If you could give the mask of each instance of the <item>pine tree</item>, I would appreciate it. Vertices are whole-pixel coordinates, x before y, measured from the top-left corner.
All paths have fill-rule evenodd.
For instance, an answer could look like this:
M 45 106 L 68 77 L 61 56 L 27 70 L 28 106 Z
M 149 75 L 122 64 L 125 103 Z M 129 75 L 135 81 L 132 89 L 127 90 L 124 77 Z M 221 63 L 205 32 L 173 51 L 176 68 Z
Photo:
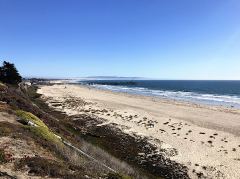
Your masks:
M 0 81 L 2 81 L 4 83 L 13 84 L 17 84 L 21 82 L 22 80 L 22 78 L 18 72 L 14 64 L 9 62 L 4 61 L 2 67 L 0 67 Z

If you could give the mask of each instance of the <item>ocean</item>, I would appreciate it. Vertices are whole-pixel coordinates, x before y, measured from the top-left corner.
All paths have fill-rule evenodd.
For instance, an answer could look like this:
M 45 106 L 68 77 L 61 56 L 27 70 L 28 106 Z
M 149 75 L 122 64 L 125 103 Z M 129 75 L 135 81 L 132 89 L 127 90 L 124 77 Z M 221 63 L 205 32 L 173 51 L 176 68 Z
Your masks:
M 79 81 L 79 83 L 86 85 L 90 85 L 93 87 L 101 89 L 109 90 L 117 92 L 122 92 L 141 95 L 148 96 L 158 97 L 168 99 L 191 102 L 199 104 L 215 105 L 219 106 L 223 106 L 233 108 L 240 108 L 240 81 L 216 81 L 182 80 L 127 80 L 89 80 Z

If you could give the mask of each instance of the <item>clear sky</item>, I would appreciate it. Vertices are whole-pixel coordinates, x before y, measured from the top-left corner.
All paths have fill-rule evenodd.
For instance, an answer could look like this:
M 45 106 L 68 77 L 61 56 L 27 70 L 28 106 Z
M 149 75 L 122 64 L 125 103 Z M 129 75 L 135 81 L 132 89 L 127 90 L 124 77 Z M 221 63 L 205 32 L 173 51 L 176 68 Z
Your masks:
M 48 77 L 115 76 L 133 76 L 166 79 L 236 79 L 240 80 L 240 0 L 234 0 L 0 0 L 0 61 L 7 60 L 15 63 L 20 72 L 23 76 Z

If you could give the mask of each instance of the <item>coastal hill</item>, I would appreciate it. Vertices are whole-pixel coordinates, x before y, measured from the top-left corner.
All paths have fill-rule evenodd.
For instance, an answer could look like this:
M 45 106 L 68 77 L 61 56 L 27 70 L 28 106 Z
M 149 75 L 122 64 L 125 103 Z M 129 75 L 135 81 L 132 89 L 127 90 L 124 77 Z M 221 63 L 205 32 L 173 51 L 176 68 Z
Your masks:
M 76 135 L 66 130 L 63 124 L 59 126 L 58 119 L 42 110 L 31 101 L 32 95 L 36 95 L 30 87 L 22 84 L 18 87 L 7 85 L 0 83 L 0 176 L 7 178 L 37 178 L 41 177 L 58 178 L 128 178 L 130 177 L 120 175 L 116 171 L 102 163 L 100 159 L 109 157 L 108 161 L 113 159 L 112 163 L 117 169 L 117 159 L 116 161 L 101 150 L 98 150 L 89 144 L 79 143 L 86 146 L 84 147 L 92 151 L 92 156 L 90 156 L 77 150 L 79 140 Z M 100 155 L 99 160 L 94 159 L 94 155 Z M 76 142 L 74 144 L 70 142 Z
M 40 95 L 36 93 L 37 87 L 29 85 L 29 83 L 21 82 L 22 80 L 14 65 L 5 61 L 0 69 L 1 79 L 5 84 L 0 81 L 0 177 L 7 178 L 40 178 L 44 177 L 51 178 L 123 178 L 131 178 L 128 174 L 137 179 L 141 175 L 129 166 L 105 152 L 101 149 L 81 139 L 72 126 L 66 119 L 66 115 L 51 109 L 39 99 Z

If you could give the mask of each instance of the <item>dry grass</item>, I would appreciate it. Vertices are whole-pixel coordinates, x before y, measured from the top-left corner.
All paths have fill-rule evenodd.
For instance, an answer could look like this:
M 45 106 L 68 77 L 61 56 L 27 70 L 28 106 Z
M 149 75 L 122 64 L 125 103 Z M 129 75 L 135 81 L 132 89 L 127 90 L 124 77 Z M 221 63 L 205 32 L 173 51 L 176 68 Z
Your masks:
M 126 171 L 127 168 L 128 172 L 126 173 L 131 173 L 135 172 L 128 166 L 127 167 L 125 163 L 119 161 L 102 150 L 87 143 L 83 141 L 82 140 L 81 145 L 88 154 L 93 155 L 96 157 L 99 162 L 90 159 L 86 159 L 86 157 L 82 156 L 76 151 L 64 145 L 60 139 L 47 127 L 43 121 L 42 121 L 37 117 L 31 113 L 24 111 L 20 110 L 16 110 L 16 115 L 20 118 L 20 122 L 26 124 L 30 122 L 35 125 L 29 126 L 26 127 L 35 135 L 49 142 L 51 142 L 51 146 L 55 147 L 50 149 L 62 157 L 73 166 L 82 167 L 83 167 L 85 171 L 90 171 L 90 173 L 87 172 L 88 175 L 92 175 L 92 171 L 94 171 L 94 175 L 97 176 L 101 175 L 103 173 L 107 174 L 110 171 L 105 167 L 101 164 L 106 164 L 108 165 L 115 166 L 116 169 L 120 169 Z
M 1 82 L 0 83 L 0 91 L 8 89 L 7 88 L 7 86 Z
M 2 149 L 0 149 L 0 164 L 7 162 L 6 156 L 4 150 Z
M 14 132 L 13 127 L 14 125 L 10 123 L 6 122 L 0 122 L 0 137 L 4 136 L 8 136 L 12 134 Z
M 56 131 L 66 138 L 72 138 L 74 134 L 67 130 L 64 125 L 57 120 L 52 115 L 48 113 L 50 111 L 45 112 L 44 108 L 40 108 L 32 103 L 33 99 L 38 97 L 33 89 L 31 93 L 25 93 L 19 89 L 9 88 L 4 88 L 4 90 L 0 90 L 0 100 L 5 101 L 8 105 L 4 103 L 0 104 L 0 110 L 6 111 L 7 108 L 14 112 L 23 124 L 27 124 L 31 122 L 37 126 L 26 126 L 20 127 L 23 131 L 20 133 L 25 137 L 34 139 L 34 141 L 44 147 L 48 148 L 53 154 L 57 154 L 56 157 L 61 160 L 65 161 L 64 164 L 64 170 L 66 169 L 71 172 L 73 167 L 76 172 L 80 171 L 82 173 L 78 175 L 83 177 L 86 173 L 91 178 L 95 177 L 97 178 L 101 176 L 103 178 L 116 178 L 120 179 L 123 178 L 127 179 L 130 177 L 122 175 L 114 173 L 114 174 L 109 173 L 109 171 L 99 163 L 95 161 L 89 159 L 79 154 L 79 153 L 64 145 L 60 139 L 54 134 L 52 130 Z M 67 139 L 73 142 L 88 154 L 92 156 L 102 163 L 112 168 L 120 173 L 129 174 L 135 178 L 143 178 L 136 173 L 134 169 L 124 162 L 123 162 L 108 154 L 108 153 L 101 149 L 80 139 L 78 142 L 74 142 L 75 140 Z M 2 135 L 9 135 L 9 131 L 8 126 Z M 36 162 L 37 165 L 36 159 L 32 159 L 31 161 L 25 161 L 33 164 Z M 47 164 L 47 162 L 43 162 L 43 158 L 39 166 L 40 168 L 43 163 Z M 47 172 L 48 168 L 44 168 L 46 169 L 45 174 L 49 175 Z M 62 119 L 62 115 L 57 119 Z M 70 169 L 66 166 L 71 166 L 71 169 Z M 66 172 L 63 176 L 68 175 Z M 72 174 L 70 178 L 74 178 Z M 50 165 L 52 165 L 50 161 Z
M 70 171 L 68 165 L 65 165 L 65 164 L 58 161 L 44 158 L 40 157 L 33 157 L 31 158 L 23 158 L 19 160 L 19 161 L 15 163 L 15 169 L 18 170 L 24 170 L 26 167 L 27 165 L 28 169 L 28 174 L 37 176 L 46 177 L 46 176 L 50 177 L 59 178 L 63 178 L 67 176 L 70 178 L 76 178 L 73 176 L 77 175 Z
M 80 142 L 79 140 L 81 150 L 87 153 L 99 161 L 101 161 L 101 163 L 111 167 L 113 169 L 119 173 L 127 175 L 125 177 L 131 176 L 132 177 L 138 179 L 142 179 L 146 178 L 138 172 L 137 172 L 138 170 L 134 168 L 125 162 L 118 159 L 102 149 L 96 146 L 85 141 L 80 139 Z M 101 164 L 99 164 L 95 162 L 93 164 L 93 161 L 91 167 L 92 165 L 95 169 L 99 169 L 101 168 L 106 170 L 106 168 L 102 167 Z M 86 162 L 85 165 L 88 165 Z M 123 176 L 125 175 L 120 175 Z

